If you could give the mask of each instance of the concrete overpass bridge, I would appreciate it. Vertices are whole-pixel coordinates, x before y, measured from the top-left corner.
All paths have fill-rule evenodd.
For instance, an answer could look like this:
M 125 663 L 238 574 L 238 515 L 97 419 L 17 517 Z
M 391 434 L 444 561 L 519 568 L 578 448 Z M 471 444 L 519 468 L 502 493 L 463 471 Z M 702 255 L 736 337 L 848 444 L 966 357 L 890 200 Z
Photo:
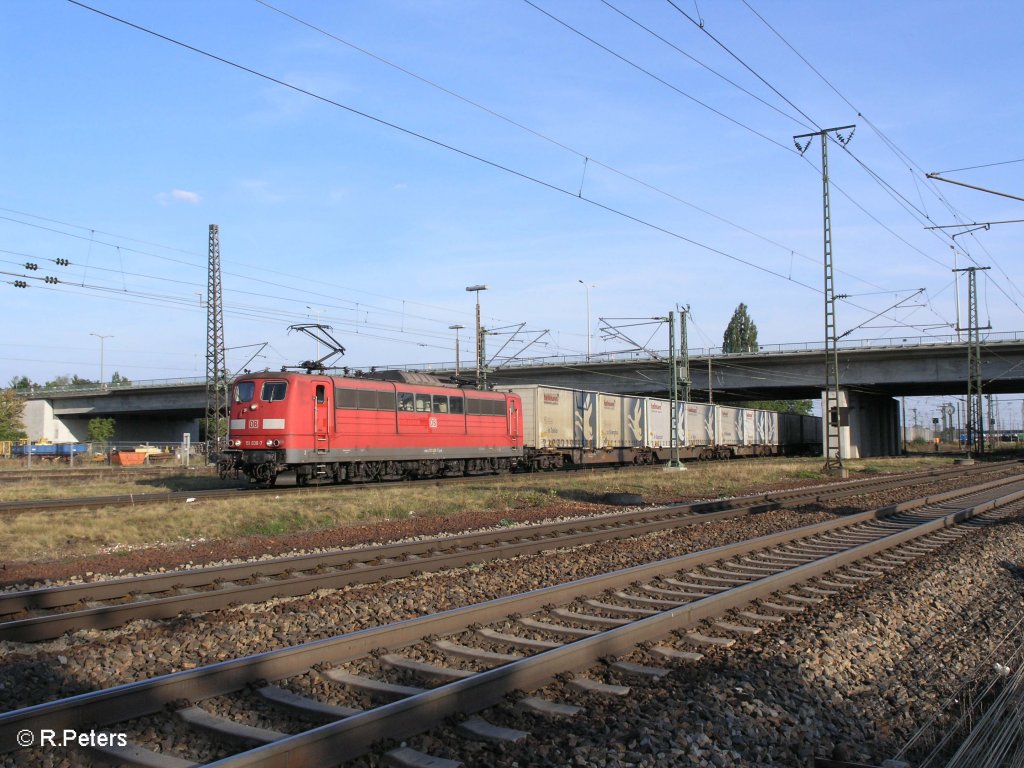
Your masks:
M 899 412 L 896 396 L 960 396 L 966 391 L 967 344 L 953 337 L 910 337 L 841 343 L 839 353 L 839 377 L 845 403 L 851 413 L 849 456 L 894 453 L 898 450 Z M 179 441 L 185 431 L 198 440 L 198 422 L 205 414 L 205 382 L 201 378 L 136 382 L 130 385 L 38 391 L 27 395 L 25 426 L 32 440 L 44 437 L 55 442 L 86 440 L 88 420 L 101 416 L 117 420 L 117 441 Z M 771 399 L 819 399 L 824 378 L 824 350 L 819 344 L 764 345 L 755 353 L 722 354 L 720 350 L 690 350 L 691 399 L 720 402 Z M 513 361 L 490 370 L 487 381 L 494 385 L 538 383 L 619 393 L 666 395 L 670 385 L 666 354 L 619 353 Z M 1024 392 L 1024 332 L 990 335 L 982 344 L 983 392 L 997 394 Z M 447 377 L 454 373 L 451 363 L 403 367 Z M 462 378 L 472 378 L 473 370 L 462 368 Z

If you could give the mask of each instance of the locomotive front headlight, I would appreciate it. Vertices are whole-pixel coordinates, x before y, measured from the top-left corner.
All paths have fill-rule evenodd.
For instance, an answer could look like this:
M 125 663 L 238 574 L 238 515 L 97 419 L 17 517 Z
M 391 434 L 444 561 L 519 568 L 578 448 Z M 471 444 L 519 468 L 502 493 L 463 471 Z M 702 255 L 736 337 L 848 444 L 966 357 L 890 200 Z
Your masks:
M 239 439 L 234 440 L 234 444 L 236 447 L 240 447 L 242 443 L 243 442 Z

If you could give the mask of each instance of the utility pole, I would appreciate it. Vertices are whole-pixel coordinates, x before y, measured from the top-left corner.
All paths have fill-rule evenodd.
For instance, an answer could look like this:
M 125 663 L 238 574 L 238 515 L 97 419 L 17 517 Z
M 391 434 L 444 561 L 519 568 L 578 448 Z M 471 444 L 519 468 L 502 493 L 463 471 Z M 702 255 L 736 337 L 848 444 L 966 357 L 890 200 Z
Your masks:
M 208 456 L 222 449 L 226 438 L 226 421 L 229 412 L 222 294 L 219 239 L 219 226 L 212 223 L 209 227 L 207 312 L 206 431 Z
M 587 337 L 587 361 L 591 359 L 592 351 L 591 315 L 590 308 L 590 288 L 596 287 L 587 283 L 583 279 L 578 279 L 578 282 L 584 286 L 586 291 L 586 305 Z
M 485 367 L 485 353 L 483 336 L 484 332 L 481 326 L 480 301 L 480 291 L 487 290 L 488 286 L 481 284 L 465 287 L 466 292 L 474 292 L 476 296 L 476 383 L 478 389 L 486 389 L 486 375 L 483 370 Z
M 670 443 L 671 457 L 668 468 L 677 469 L 682 469 L 679 457 L 679 439 L 678 398 L 679 372 L 675 334 L 675 313 L 670 311 L 667 318 L 669 333 L 670 396 Z
M 827 142 L 830 134 L 835 134 L 836 140 L 844 147 L 852 138 L 856 125 L 846 125 L 792 137 L 802 157 L 815 136 L 819 137 L 822 148 L 822 165 L 824 244 L 825 355 L 825 385 L 822 411 L 825 435 L 825 472 L 836 472 L 841 476 L 847 476 L 843 464 L 842 434 L 841 429 L 845 420 L 846 409 L 840 409 L 836 318 L 834 280 L 831 233 Z M 802 145 L 800 139 L 807 139 Z M 841 133 L 848 130 L 850 134 Z
M 112 335 L 103 335 L 92 332 L 88 335 L 96 336 L 100 341 L 100 371 L 99 380 L 101 387 L 105 387 L 104 362 L 104 343 L 106 339 L 115 337 Z
M 680 380 L 682 385 L 681 398 L 684 403 L 689 402 L 690 398 L 690 394 L 691 380 L 689 366 L 688 339 L 687 318 L 690 311 L 690 305 L 687 305 L 680 310 L 680 326 L 681 378 Z
M 979 327 L 976 280 L 976 271 L 989 269 L 989 267 L 973 267 L 961 268 L 954 272 L 968 272 L 968 325 L 967 329 L 968 343 L 968 371 L 966 417 L 967 453 L 969 459 L 972 449 L 979 452 L 984 452 L 984 431 L 982 411 L 980 330 L 990 330 L 991 326 Z
M 465 327 L 460 324 L 454 324 L 449 326 L 449 329 L 455 330 L 456 334 L 455 353 L 455 378 L 457 383 L 460 376 L 460 352 L 459 331 Z

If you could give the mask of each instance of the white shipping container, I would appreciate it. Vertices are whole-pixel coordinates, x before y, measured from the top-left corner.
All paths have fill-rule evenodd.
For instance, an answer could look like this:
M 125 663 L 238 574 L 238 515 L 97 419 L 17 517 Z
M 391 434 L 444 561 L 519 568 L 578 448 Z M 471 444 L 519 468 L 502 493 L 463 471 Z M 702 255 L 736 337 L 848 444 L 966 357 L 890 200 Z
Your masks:
M 743 409 L 727 406 L 718 406 L 717 420 L 718 419 L 717 445 L 744 445 L 743 434 L 744 426 Z
M 598 446 L 604 448 L 635 448 L 645 446 L 646 436 L 644 398 L 603 393 L 598 393 L 596 397 L 598 421 Z
M 710 446 L 716 444 L 715 405 L 700 403 L 686 403 L 684 411 L 685 415 L 684 431 L 686 436 L 686 446 Z
M 666 401 L 653 398 L 646 398 L 646 442 L 648 447 L 655 448 L 667 447 L 671 445 L 670 439 L 671 431 L 670 404 Z
M 755 438 L 756 444 L 766 446 L 779 446 L 779 413 L 772 411 L 763 411 L 759 410 L 755 412 Z
M 596 423 L 595 397 L 593 393 L 565 388 L 534 385 L 520 385 L 500 389 L 517 394 L 523 399 L 524 446 L 538 448 L 570 448 L 575 447 L 594 448 L 597 434 Z

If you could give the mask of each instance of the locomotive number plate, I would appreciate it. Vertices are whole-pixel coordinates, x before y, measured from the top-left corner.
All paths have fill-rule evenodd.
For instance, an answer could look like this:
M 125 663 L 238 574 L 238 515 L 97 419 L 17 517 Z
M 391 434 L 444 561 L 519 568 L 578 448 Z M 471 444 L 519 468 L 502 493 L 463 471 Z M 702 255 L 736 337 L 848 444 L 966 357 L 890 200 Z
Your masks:
M 259 421 L 257 420 L 249 420 L 248 425 L 249 429 L 258 429 L 259 427 Z

